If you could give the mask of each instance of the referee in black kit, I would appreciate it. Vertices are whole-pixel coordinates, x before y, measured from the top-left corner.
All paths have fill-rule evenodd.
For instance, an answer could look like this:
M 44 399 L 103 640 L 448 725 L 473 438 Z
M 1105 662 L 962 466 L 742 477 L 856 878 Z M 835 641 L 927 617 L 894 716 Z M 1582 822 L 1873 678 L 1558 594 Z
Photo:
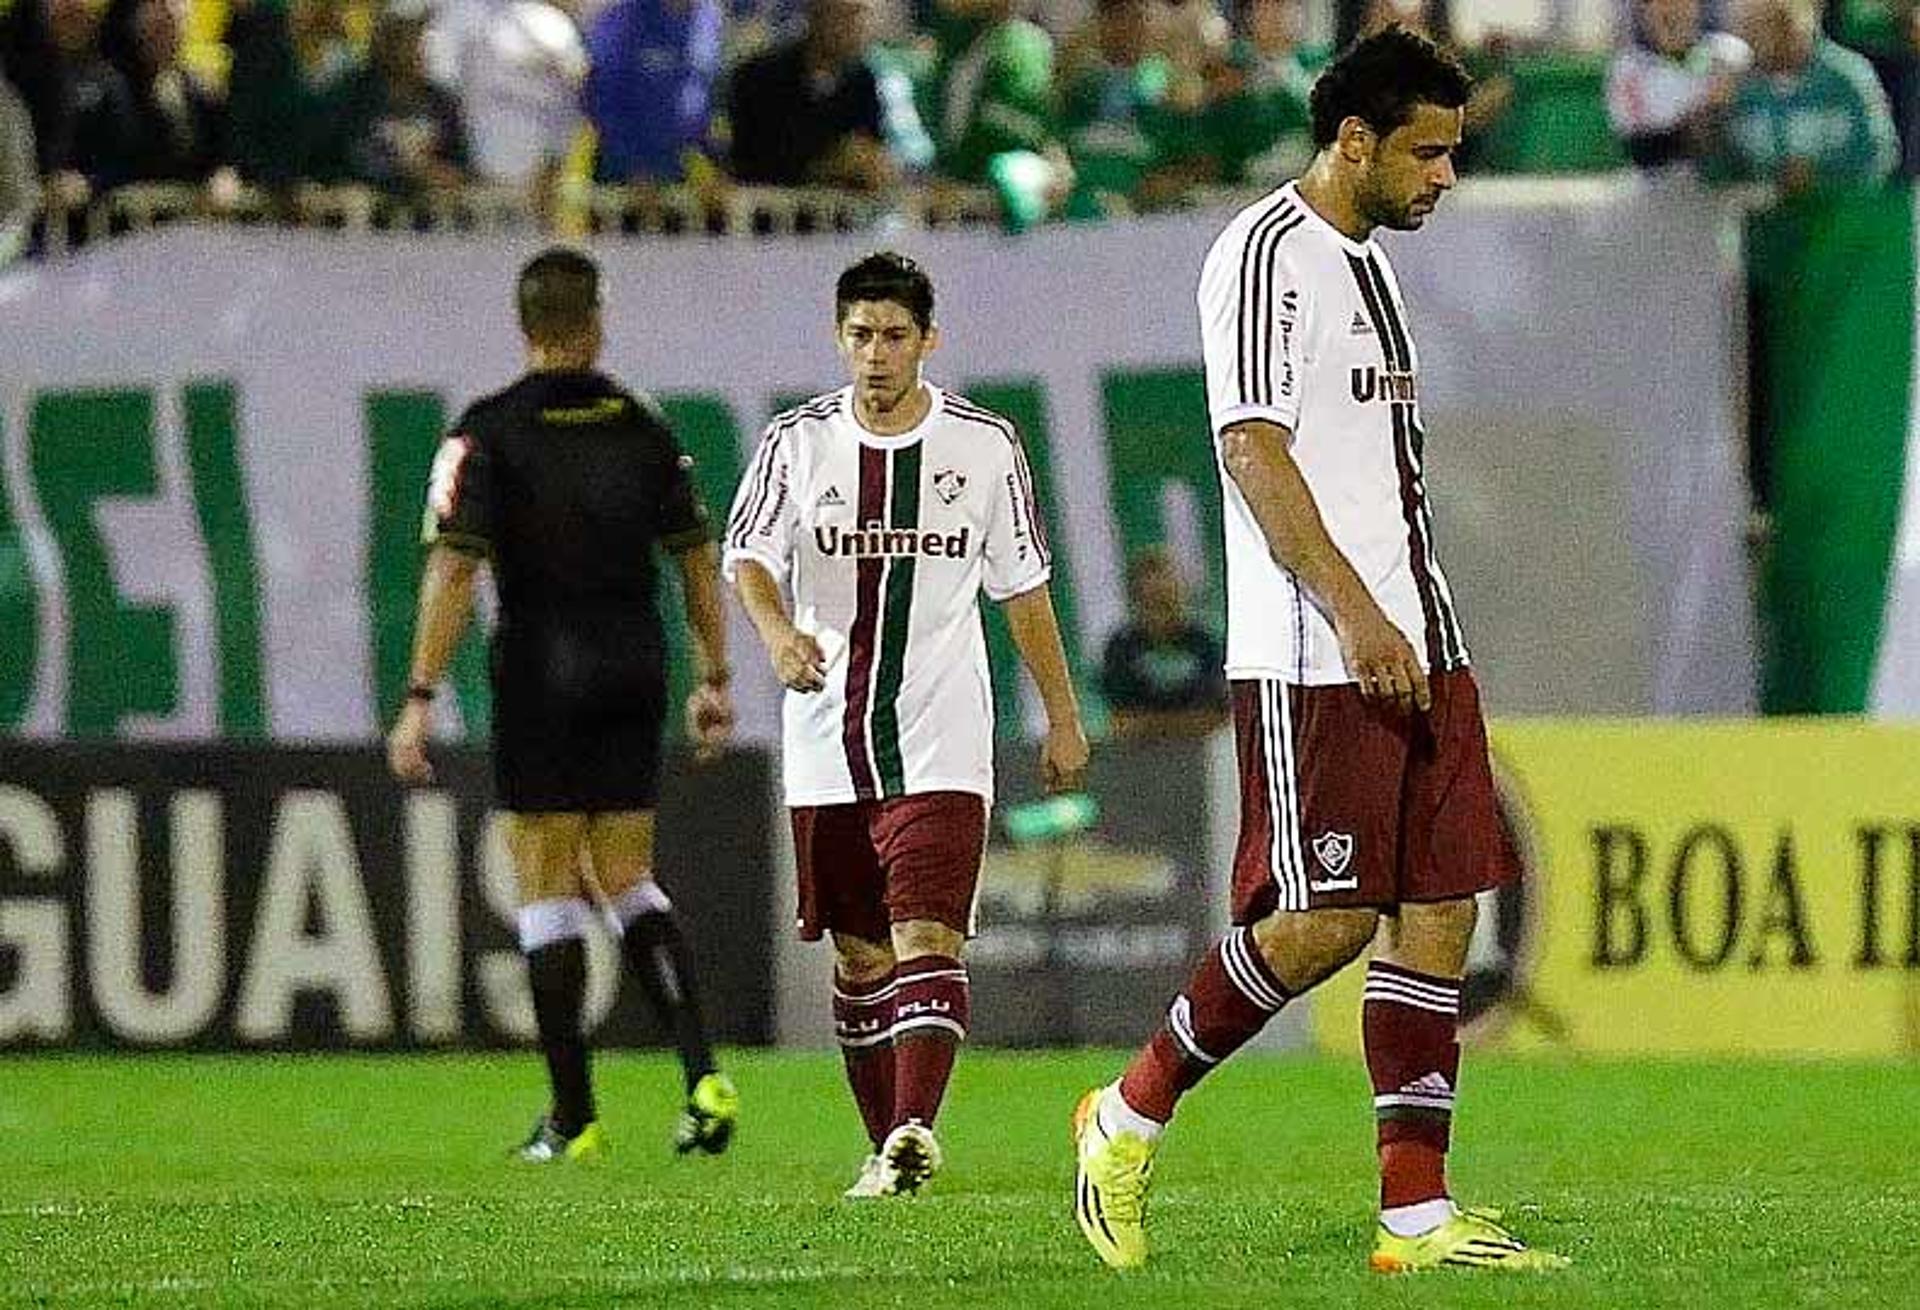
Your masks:
M 619 924 L 624 958 L 675 1035 L 686 1078 L 687 1102 L 675 1135 L 678 1150 L 724 1151 L 737 1118 L 738 1094 L 714 1063 L 700 1016 L 684 938 L 651 868 L 663 722 L 666 715 L 665 638 L 657 603 L 656 545 L 672 554 L 683 580 L 699 681 L 686 709 L 697 748 L 714 750 L 732 729 L 721 583 L 709 526 L 678 444 L 658 409 L 596 371 L 603 340 L 598 269 L 580 252 L 555 247 L 530 260 L 517 277 L 517 307 L 529 368 L 515 384 L 470 406 L 441 444 L 432 469 L 424 535 L 430 548 L 422 580 L 407 701 L 388 739 L 389 766 L 404 783 L 431 781 L 426 751 L 430 703 L 471 615 L 474 577 L 490 560 L 499 598 L 491 655 L 496 803 L 509 813 L 509 838 L 519 889 L 518 927 L 553 1101 L 517 1154 L 527 1161 L 589 1160 L 607 1149 L 596 1115 L 581 1019 L 586 979 L 584 936 L 598 920 Z

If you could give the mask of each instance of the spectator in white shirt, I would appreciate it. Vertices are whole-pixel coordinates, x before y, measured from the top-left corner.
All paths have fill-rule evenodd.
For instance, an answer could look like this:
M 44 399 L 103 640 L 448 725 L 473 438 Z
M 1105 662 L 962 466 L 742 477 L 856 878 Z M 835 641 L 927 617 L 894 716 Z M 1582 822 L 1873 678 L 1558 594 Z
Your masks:
M 1701 32 L 1699 0 L 1638 0 L 1633 41 L 1615 56 L 1607 80 L 1607 106 L 1612 127 L 1635 165 L 1655 170 L 1699 158 L 1710 142 L 1714 120 L 1727 108 L 1752 55 L 1741 39 L 1725 32 Z
M 467 129 L 473 172 L 483 182 L 526 189 L 536 214 L 550 214 L 560 174 L 582 124 L 578 98 L 587 70 L 587 57 L 579 29 L 568 12 L 545 0 L 448 0 L 439 9 L 426 36 L 429 75 L 459 98 Z

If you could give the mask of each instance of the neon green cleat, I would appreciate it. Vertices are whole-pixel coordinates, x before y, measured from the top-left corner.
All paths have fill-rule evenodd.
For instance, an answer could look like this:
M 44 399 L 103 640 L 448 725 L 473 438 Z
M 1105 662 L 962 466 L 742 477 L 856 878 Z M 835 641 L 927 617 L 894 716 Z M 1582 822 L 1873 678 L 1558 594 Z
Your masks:
M 1097 1110 L 1104 1089 L 1094 1089 L 1083 1096 L 1072 1117 L 1077 1159 L 1075 1214 L 1080 1230 L 1104 1262 L 1116 1269 L 1133 1269 L 1144 1265 L 1149 1251 L 1143 1224 L 1155 1144 L 1133 1133 L 1121 1133 L 1109 1138 L 1100 1125 Z
M 604 1131 L 597 1121 L 589 1124 L 569 1142 L 565 1150 L 565 1156 L 569 1161 L 577 1163 L 591 1163 L 603 1160 L 610 1152 L 610 1145 Z
M 1550 1271 L 1568 1267 L 1572 1262 L 1565 1256 L 1531 1248 L 1498 1223 L 1491 1212 L 1476 1210 L 1461 1210 L 1431 1231 L 1415 1237 L 1397 1237 L 1383 1225 L 1377 1227 L 1375 1247 L 1369 1261 L 1371 1270 L 1382 1273 L 1406 1273 L 1445 1267 L 1493 1268 L 1518 1271 Z
M 543 1116 L 535 1125 L 530 1137 L 512 1153 L 516 1158 L 525 1163 L 594 1163 L 604 1159 L 610 1150 L 608 1139 L 597 1121 L 587 1125 L 571 1137 L 562 1134 L 548 1117 Z
M 695 1085 L 675 1129 L 675 1148 L 678 1153 L 687 1154 L 696 1150 L 717 1156 L 727 1149 L 737 1123 L 740 1099 L 737 1090 L 726 1075 L 716 1072 L 703 1076 Z

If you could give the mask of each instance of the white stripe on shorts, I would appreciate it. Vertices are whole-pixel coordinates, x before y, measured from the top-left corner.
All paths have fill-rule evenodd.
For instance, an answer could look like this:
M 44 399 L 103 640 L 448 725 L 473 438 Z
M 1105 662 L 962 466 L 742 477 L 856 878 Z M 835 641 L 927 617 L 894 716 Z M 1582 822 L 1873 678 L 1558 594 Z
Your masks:
M 1272 865 L 1279 888 L 1278 909 L 1296 911 L 1309 909 L 1309 892 L 1300 841 L 1297 786 L 1286 685 L 1275 679 L 1260 679 L 1263 727 L 1265 728 L 1270 811 L 1273 822 L 1273 846 Z

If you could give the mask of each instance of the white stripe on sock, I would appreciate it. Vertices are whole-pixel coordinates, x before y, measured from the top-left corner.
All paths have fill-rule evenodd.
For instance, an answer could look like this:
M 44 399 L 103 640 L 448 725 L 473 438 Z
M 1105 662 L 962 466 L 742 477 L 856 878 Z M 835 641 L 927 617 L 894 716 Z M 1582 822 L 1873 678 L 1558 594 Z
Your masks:
M 1156 1140 L 1164 1130 L 1165 1124 L 1142 1114 L 1127 1103 L 1117 1081 L 1103 1089 L 1096 1104 L 1096 1120 L 1101 1133 L 1110 1139 L 1122 1133 L 1130 1133 L 1150 1142 Z
M 1278 1011 L 1284 1003 L 1284 996 L 1277 992 L 1260 971 L 1260 964 L 1254 957 L 1257 950 L 1249 929 L 1241 928 L 1228 935 L 1221 943 L 1222 960 L 1231 981 L 1253 1004 L 1270 1013 Z
M 612 899 L 612 909 L 617 920 L 623 927 L 631 924 L 643 915 L 650 913 L 669 913 L 673 904 L 665 892 L 649 874 L 633 886 Z
M 1210 1066 L 1219 1063 L 1219 1058 L 1209 1054 L 1199 1046 L 1191 1022 L 1191 1002 L 1185 995 L 1178 996 L 1169 1011 L 1168 1020 L 1170 1030 L 1183 1047 L 1196 1059 Z
M 1407 1205 L 1382 1209 L 1379 1222 L 1397 1236 L 1405 1238 L 1416 1237 L 1432 1231 L 1453 1217 L 1456 1212 L 1450 1198 L 1443 1197 Z
M 528 953 L 569 940 L 584 937 L 594 912 L 587 902 L 578 898 L 554 898 L 531 902 L 521 906 L 516 915 L 517 933 L 521 952 Z
M 1458 1017 L 1459 1009 L 1458 998 L 1439 1000 L 1420 993 L 1414 993 L 1369 981 L 1363 993 L 1363 1000 L 1391 1004 L 1396 1004 L 1439 1014 Z

